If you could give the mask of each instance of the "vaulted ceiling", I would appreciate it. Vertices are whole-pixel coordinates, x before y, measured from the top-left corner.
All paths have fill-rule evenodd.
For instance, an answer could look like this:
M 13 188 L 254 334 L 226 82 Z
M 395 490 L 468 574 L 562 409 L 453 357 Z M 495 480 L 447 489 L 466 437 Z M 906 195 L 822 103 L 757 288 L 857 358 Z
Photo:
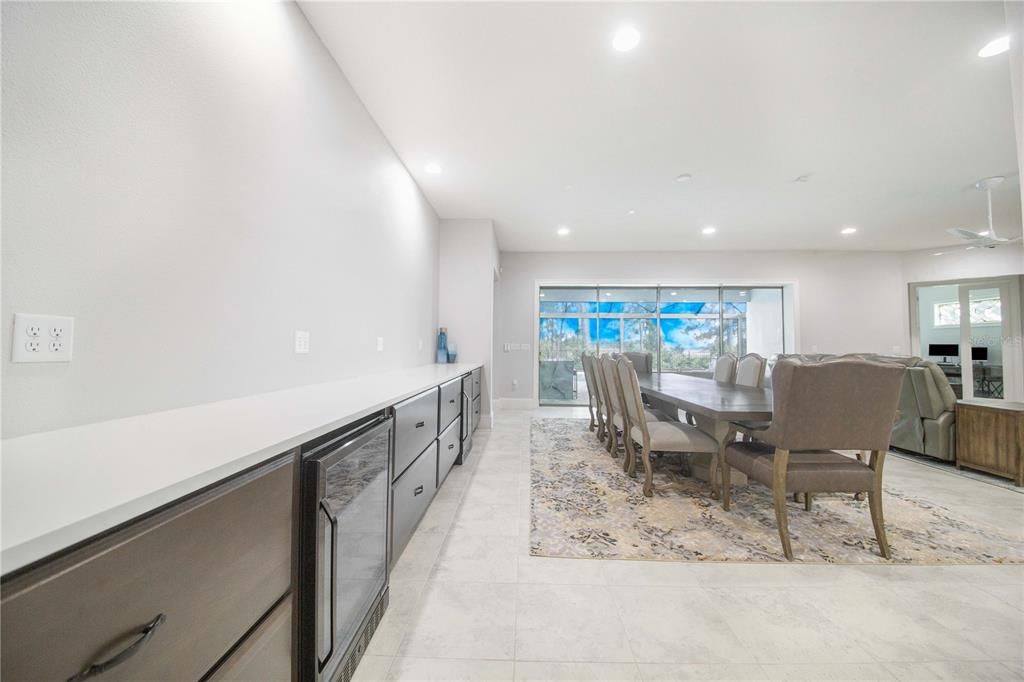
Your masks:
M 301 7 L 441 218 L 493 218 L 502 250 L 849 249 L 903 250 L 957 243 L 946 228 L 984 229 L 986 197 L 971 186 L 983 176 L 1009 176 L 994 193 L 996 225 L 1004 234 L 1021 234 L 1021 210 L 1008 53 L 982 60 L 976 53 L 990 40 L 1007 32 L 1002 2 L 838 3 L 390 3 L 304 2 Z M 640 32 L 640 44 L 628 53 L 612 50 L 613 33 L 627 24 Z M 843 227 L 856 227 L 856 234 L 840 235 Z

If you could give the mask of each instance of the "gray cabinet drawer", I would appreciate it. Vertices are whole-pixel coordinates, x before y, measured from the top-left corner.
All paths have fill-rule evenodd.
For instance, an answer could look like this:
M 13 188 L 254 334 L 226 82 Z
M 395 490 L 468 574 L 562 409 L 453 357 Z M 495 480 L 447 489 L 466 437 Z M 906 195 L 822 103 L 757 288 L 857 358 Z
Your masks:
M 461 402 L 462 384 L 461 379 L 456 379 L 441 385 L 440 390 L 440 412 L 441 418 L 439 424 L 439 428 L 443 430 L 457 418 L 461 411 Z
M 207 680 L 211 682 L 290 682 L 292 670 L 292 624 L 293 600 L 290 594 L 276 606 L 264 619 L 235 649 Z
M 94 664 L 110 659 L 141 639 L 141 628 L 163 614 L 164 619 L 129 659 L 103 673 L 102 680 L 193 680 L 201 678 L 289 591 L 291 582 L 294 454 L 290 454 L 159 512 L 11 580 L 2 590 L 3 635 L 0 674 L 4 680 L 66 680 Z
M 397 479 L 430 442 L 436 439 L 438 434 L 438 388 L 433 388 L 419 395 L 409 399 L 395 406 L 395 431 L 393 479 Z
M 430 503 L 436 490 L 437 460 L 437 445 L 436 440 L 416 459 L 393 485 L 392 492 L 393 507 L 392 564 L 396 561 L 405 547 Z
M 476 369 L 471 372 L 473 388 L 471 396 L 475 398 L 481 396 L 481 383 L 482 371 L 481 367 Z
M 481 416 L 481 399 L 478 395 L 472 402 L 472 416 L 471 416 L 472 432 L 476 430 L 480 422 Z
M 461 425 L 459 421 L 454 421 L 441 436 L 439 440 L 438 468 L 437 473 L 437 486 L 440 487 L 460 454 L 461 440 L 461 435 L 460 431 Z

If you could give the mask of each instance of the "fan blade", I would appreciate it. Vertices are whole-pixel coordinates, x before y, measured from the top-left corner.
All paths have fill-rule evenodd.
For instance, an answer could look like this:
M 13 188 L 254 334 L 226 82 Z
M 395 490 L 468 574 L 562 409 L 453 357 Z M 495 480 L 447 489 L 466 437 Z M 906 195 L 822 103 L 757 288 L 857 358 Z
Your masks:
M 962 239 L 972 241 L 983 241 L 987 238 L 975 232 L 961 228 L 950 228 L 946 232 Z

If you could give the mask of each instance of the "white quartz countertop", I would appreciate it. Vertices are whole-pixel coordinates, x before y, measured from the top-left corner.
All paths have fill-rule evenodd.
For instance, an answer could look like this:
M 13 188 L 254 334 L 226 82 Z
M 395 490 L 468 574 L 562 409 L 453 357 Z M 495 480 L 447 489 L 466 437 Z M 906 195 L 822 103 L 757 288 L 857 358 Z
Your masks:
M 481 364 L 429 365 L 80 426 L 4 440 L 0 457 L 0 571 L 6 574 L 287 451 L 307 441 L 481 366 Z

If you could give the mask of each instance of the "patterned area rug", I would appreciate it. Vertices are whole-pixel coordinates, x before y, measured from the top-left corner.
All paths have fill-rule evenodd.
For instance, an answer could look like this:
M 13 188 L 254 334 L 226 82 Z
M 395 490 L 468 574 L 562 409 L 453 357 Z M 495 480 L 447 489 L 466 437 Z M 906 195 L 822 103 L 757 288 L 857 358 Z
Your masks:
M 621 458 L 613 460 L 588 430 L 586 420 L 546 418 L 531 421 L 531 554 L 538 556 L 646 560 L 760 562 L 785 561 L 778 536 L 770 490 L 759 484 L 732 487 L 732 511 L 724 512 L 717 501 L 710 499 L 706 482 L 681 477 L 686 489 L 656 492 L 654 498 L 644 498 L 640 479 L 631 479 L 622 472 Z M 994 530 L 960 521 L 954 512 L 887 485 L 883 504 L 893 563 L 952 564 L 1024 563 L 1023 544 Z M 887 562 L 878 553 L 867 504 L 846 495 L 816 495 L 811 513 L 791 501 L 789 507 L 789 523 L 795 561 L 859 564 Z M 655 465 L 655 484 L 672 481 L 665 470 L 679 468 L 676 457 Z

